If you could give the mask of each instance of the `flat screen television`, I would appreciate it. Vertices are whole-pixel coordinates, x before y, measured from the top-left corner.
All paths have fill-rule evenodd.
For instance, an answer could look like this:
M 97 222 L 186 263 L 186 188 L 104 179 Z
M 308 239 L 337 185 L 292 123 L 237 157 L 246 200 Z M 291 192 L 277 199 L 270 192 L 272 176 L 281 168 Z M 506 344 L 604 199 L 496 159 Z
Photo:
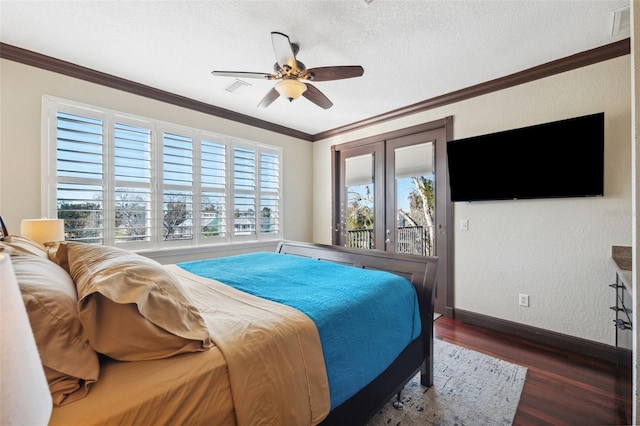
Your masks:
M 593 114 L 532 126 L 451 141 L 447 143 L 447 156 L 451 198 L 452 202 L 465 201 L 604 196 L 604 112 Z

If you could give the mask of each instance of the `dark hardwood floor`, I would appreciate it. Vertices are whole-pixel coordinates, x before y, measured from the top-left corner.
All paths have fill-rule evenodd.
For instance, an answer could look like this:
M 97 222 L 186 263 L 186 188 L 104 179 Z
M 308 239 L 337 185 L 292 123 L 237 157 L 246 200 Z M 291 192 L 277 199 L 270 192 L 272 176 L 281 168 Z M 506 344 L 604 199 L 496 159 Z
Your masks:
M 445 341 L 502 359 L 528 368 L 526 379 L 513 424 L 517 426 L 540 425 L 617 425 L 626 424 L 624 413 L 625 404 L 630 407 L 630 387 L 618 382 L 615 364 L 557 349 L 520 338 L 463 323 L 457 320 L 441 317 L 435 321 L 435 337 Z

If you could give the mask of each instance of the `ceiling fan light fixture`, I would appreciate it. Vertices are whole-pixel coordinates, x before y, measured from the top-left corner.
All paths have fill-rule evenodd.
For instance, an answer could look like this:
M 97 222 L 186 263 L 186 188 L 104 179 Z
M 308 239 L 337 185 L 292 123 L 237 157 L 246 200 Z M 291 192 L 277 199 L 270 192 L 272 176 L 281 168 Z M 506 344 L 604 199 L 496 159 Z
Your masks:
M 298 98 L 307 90 L 307 86 L 303 83 L 295 79 L 283 79 L 275 85 L 275 88 L 280 95 L 287 98 L 290 102 Z
M 332 66 L 307 69 L 303 63 L 296 59 L 299 46 L 291 42 L 287 35 L 277 32 L 272 32 L 271 35 L 276 61 L 273 67 L 274 73 L 270 74 L 259 72 L 225 71 L 212 71 L 212 75 L 230 77 L 265 79 L 276 82 L 274 86 L 268 91 L 258 104 L 258 108 L 266 108 L 281 96 L 293 101 L 303 95 L 307 99 L 314 104 L 324 109 L 332 108 L 333 104 L 319 89 L 307 81 L 320 82 L 345 79 L 362 76 L 365 70 L 360 66 Z

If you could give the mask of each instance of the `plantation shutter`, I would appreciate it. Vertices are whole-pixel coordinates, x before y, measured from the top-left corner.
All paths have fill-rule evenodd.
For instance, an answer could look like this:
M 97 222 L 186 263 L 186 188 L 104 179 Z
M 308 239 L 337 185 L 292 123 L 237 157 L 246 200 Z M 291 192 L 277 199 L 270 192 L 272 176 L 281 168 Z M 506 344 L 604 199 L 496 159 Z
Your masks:
M 256 236 L 256 154 L 254 149 L 235 146 L 233 152 L 233 166 L 234 218 L 233 223 L 235 236 Z
M 193 238 L 193 143 L 192 138 L 164 132 L 163 138 L 163 240 L 185 240 Z
M 280 216 L 280 158 L 278 152 L 270 152 L 262 150 L 260 154 L 260 234 L 275 234 L 279 233 Z
M 227 183 L 226 162 L 227 158 L 226 151 L 226 145 L 212 141 L 202 140 L 200 152 L 201 159 L 200 172 L 200 189 L 201 193 L 200 206 L 200 221 L 201 225 L 200 236 L 204 239 L 221 238 L 227 236 L 227 214 L 226 193 Z
M 151 129 L 117 123 L 114 126 L 114 173 L 115 179 L 114 200 L 115 204 L 114 233 L 115 242 L 150 241 L 152 233 L 151 224 L 152 215 L 151 198 L 152 189 L 151 184 Z
M 65 226 L 65 235 L 67 239 L 95 243 L 104 243 L 104 194 L 105 188 L 104 169 L 104 124 L 102 120 L 63 112 L 56 112 L 56 197 L 58 218 L 64 220 Z

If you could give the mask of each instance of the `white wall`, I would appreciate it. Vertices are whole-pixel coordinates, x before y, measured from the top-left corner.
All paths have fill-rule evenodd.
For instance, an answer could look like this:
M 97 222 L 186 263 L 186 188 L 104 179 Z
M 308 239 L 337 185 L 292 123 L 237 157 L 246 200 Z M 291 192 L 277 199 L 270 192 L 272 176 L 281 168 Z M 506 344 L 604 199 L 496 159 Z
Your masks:
M 638 330 L 638 308 L 640 308 L 640 298 L 637 290 L 640 276 L 638 269 L 639 264 L 638 235 L 640 229 L 639 224 L 640 219 L 637 213 L 640 206 L 640 194 L 637 189 L 640 182 L 640 157 L 638 153 L 638 135 L 640 131 L 640 106 L 637 101 L 640 97 L 640 44 L 638 38 L 640 34 L 640 8 L 636 2 L 631 2 L 631 48 L 632 64 L 631 68 L 632 90 L 633 95 L 632 100 L 632 210 L 633 214 L 632 229 L 632 267 L 634 271 L 632 278 L 633 283 L 632 296 L 635 302 L 635 307 L 631 315 L 632 324 L 634 324 L 633 347 L 633 373 L 632 377 L 633 387 L 632 424 L 638 424 L 640 402 L 638 386 L 640 382 L 640 371 L 638 363 L 638 338 L 640 334 Z
M 284 239 L 310 241 L 312 237 L 312 200 L 310 192 L 312 185 L 312 144 L 308 142 L 161 102 L 6 60 L 0 60 L 0 211 L 10 231 L 17 233 L 22 218 L 37 218 L 42 216 L 40 178 L 41 120 L 42 95 L 49 95 L 146 117 L 283 147 Z
M 455 221 L 447 227 L 455 231 L 455 285 L 454 308 L 465 310 L 607 344 L 614 344 L 613 312 L 609 310 L 615 296 L 607 285 L 615 279 L 609 255 L 611 245 L 631 245 L 631 106 L 630 55 L 611 60 L 397 120 L 314 143 L 314 228 L 313 237 L 315 242 L 330 243 L 331 237 L 330 146 L 336 144 L 439 119 L 450 115 L 454 116 L 454 138 L 461 138 L 605 111 L 605 196 L 596 198 L 502 201 L 455 204 Z M 518 293 L 530 295 L 530 308 L 518 307 Z M 553 151 L 541 142 L 535 153 L 542 159 Z M 469 231 L 458 231 L 456 225 L 462 219 L 469 219 Z

